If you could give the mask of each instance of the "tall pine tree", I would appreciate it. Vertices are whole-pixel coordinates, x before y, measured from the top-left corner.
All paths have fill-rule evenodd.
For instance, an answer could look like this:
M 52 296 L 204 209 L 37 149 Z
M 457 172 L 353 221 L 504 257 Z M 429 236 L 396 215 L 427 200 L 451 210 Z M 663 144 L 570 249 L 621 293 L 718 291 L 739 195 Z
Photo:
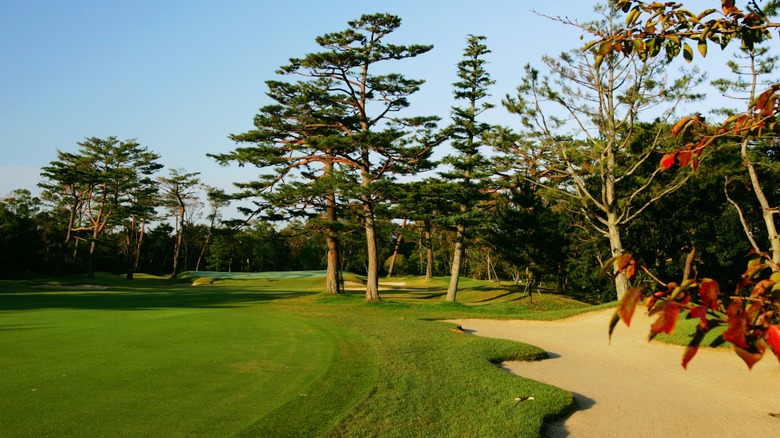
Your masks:
M 378 63 L 415 57 L 430 50 L 433 46 L 421 45 L 400 46 L 385 43 L 384 39 L 401 25 L 401 18 L 386 14 L 372 14 L 350 22 L 347 30 L 317 37 L 316 41 L 325 51 L 291 59 L 278 73 L 301 77 L 297 83 L 269 82 L 270 95 L 278 104 L 263 108 L 255 119 L 256 130 L 232 137 L 235 141 L 256 143 L 254 147 L 240 148 L 230 154 L 215 156 L 221 163 L 233 160 L 276 169 L 276 174 L 241 186 L 260 194 L 284 181 L 283 187 L 276 191 L 276 197 L 265 195 L 263 199 L 281 205 L 280 196 L 303 211 L 312 206 L 324 211 L 324 220 L 329 249 L 329 270 L 338 264 L 336 241 L 338 229 L 336 212 L 339 204 L 355 201 L 358 214 L 365 229 L 368 253 L 366 299 L 372 301 L 379 300 L 378 285 L 379 266 L 375 225 L 375 208 L 383 199 L 383 189 L 394 175 L 412 172 L 427 163 L 431 147 L 427 139 L 437 120 L 433 117 L 396 118 L 395 114 L 409 106 L 408 97 L 418 90 L 423 81 L 408 79 L 397 73 L 374 74 L 373 70 Z M 289 176 L 294 180 L 289 182 L 284 179 Z
M 489 167 L 489 162 L 479 151 L 484 142 L 483 135 L 490 130 L 490 125 L 477 120 L 480 114 L 494 106 L 483 100 L 489 96 L 488 89 L 493 83 L 485 67 L 486 62 L 484 58 L 490 51 L 484 43 L 485 37 L 469 35 L 467 40 L 468 44 L 464 52 L 464 58 L 457 65 L 457 75 L 459 80 L 453 83 L 455 100 L 466 102 L 464 106 L 452 107 L 452 146 L 456 153 L 445 158 L 444 163 L 450 166 L 450 170 L 441 174 L 443 178 L 453 183 L 451 194 L 455 210 L 448 216 L 450 224 L 455 230 L 456 236 L 447 301 L 455 301 L 456 297 L 467 236 L 467 227 L 476 223 L 481 213 L 480 203 L 484 200 L 484 184 Z

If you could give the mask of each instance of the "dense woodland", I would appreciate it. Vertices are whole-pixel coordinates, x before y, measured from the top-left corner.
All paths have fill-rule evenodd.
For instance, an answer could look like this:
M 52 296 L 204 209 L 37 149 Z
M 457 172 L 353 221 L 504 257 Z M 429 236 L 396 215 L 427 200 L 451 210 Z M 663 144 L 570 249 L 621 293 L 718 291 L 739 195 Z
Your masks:
M 617 53 L 574 40 L 571 52 L 529 62 L 514 94 L 501 97 L 490 96 L 489 41 L 480 36 L 464 35 L 464 50 L 452 88 L 456 102 L 449 119 L 416 115 L 410 98 L 426 80 L 403 76 L 404 59 L 425 56 L 432 46 L 392 44 L 393 32 L 402 30 L 400 17 L 374 14 L 349 22 L 348 29 L 316 38 L 323 51 L 295 58 L 278 70 L 280 80 L 267 81 L 267 103 L 257 111 L 252 131 L 230 135 L 237 145 L 233 152 L 212 157 L 225 166 L 257 166 L 259 178 L 228 188 L 203 187 L 196 169 L 163 169 L 158 155 L 131 139 L 88 137 L 68 151 L 61 150 L 42 172 L 41 197 L 21 188 L 0 199 L 0 276 L 91 274 L 97 271 L 174 275 L 189 270 L 222 271 L 329 270 L 328 293 L 341 293 L 338 273 L 351 272 L 367 276 L 367 300 L 379 299 L 377 280 L 380 275 L 450 276 L 449 300 L 456 300 L 458 277 L 492 279 L 545 288 L 592 301 L 610 301 L 626 292 L 622 270 L 604 273 L 604 263 L 628 251 L 660 279 L 678 277 L 694 247 L 696 274 L 714 279 L 725 289 L 740 278 L 749 250 L 770 250 L 777 233 L 772 229 L 780 199 L 777 136 L 770 130 L 746 140 L 740 135 L 718 135 L 701 149 L 687 149 L 702 127 L 691 123 L 709 114 L 731 116 L 743 113 L 774 70 L 776 59 L 760 40 L 735 51 L 729 78 L 709 78 L 723 94 L 734 97 L 734 108 L 712 108 L 702 90 L 705 78 L 691 65 L 680 71 L 675 56 L 648 57 L 645 52 Z M 558 19 L 562 25 L 578 26 L 589 39 L 599 39 L 626 22 L 626 12 L 614 6 L 603 6 L 598 21 L 584 23 Z M 516 116 L 514 126 L 495 126 L 486 115 L 500 109 Z M 222 218 L 226 206 L 242 200 L 244 219 Z

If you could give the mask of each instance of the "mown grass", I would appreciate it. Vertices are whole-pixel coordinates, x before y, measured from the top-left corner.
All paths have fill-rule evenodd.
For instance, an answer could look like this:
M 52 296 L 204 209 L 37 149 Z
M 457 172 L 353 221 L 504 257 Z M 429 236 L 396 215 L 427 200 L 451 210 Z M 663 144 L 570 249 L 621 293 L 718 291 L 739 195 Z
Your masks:
M 444 303 L 440 284 L 407 278 L 409 285 L 384 287 L 382 303 L 364 303 L 359 292 L 337 297 L 320 296 L 321 276 L 269 277 L 247 280 L 216 278 L 194 287 L 195 277 L 185 276 L 175 281 L 145 275 L 131 282 L 104 273 L 87 285 L 83 278 L 0 283 L 0 368 L 4 371 L 0 381 L 0 417 L 4 418 L 0 436 L 389 436 L 538 436 L 544 421 L 572 410 L 574 401 L 568 392 L 510 375 L 493 364 L 506 359 L 537 360 L 545 353 L 536 347 L 508 341 L 480 338 L 454 330 L 454 326 L 435 320 L 465 317 L 559 317 L 589 309 L 586 305 L 545 293 L 530 299 L 511 286 L 465 281 L 458 304 Z

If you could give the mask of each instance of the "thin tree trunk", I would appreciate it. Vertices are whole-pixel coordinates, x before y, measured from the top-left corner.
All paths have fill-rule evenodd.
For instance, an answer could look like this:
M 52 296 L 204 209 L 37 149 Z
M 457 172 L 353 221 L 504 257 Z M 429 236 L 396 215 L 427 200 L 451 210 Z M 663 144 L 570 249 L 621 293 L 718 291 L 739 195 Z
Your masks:
M 532 295 L 531 291 L 533 278 L 533 274 L 530 268 L 530 266 L 526 266 L 525 271 L 525 281 L 526 283 L 524 293 L 528 293 L 529 297 L 530 296 Z
M 603 201 L 606 211 L 606 223 L 610 248 L 611 256 L 615 257 L 620 255 L 624 252 L 620 232 L 618 207 L 616 182 L 615 178 L 616 168 L 616 161 L 615 152 L 612 147 L 607 147 L 606 168 L 605 178 L 603 184 L 603 190 L 604 196 Z M 628 280 L 624 272 L 618 272 L 618 265 L 613 263 L 613 273 L 616 274 L 615 281 L 616 295 L 618 300 L 622 299 L 623 295 L 628 291 Z
M 487 252 L 486 256 L 487 270 L 488 278 L 487 279 L 489 282 L 492 281 L 492 274 L 491 270 L 492 266 L 491 263 L 490 252 Z
M 446 301 L 456 301 L 462 258 L 464 250 L 464 240 L 465 226 L 461 224 L 457 226 L 455 247 L 452 261 L 450 281 L 446 297 Z
M 426 221 L 425 238 L 425 245 L 427 258 L 426 275 L 426 279 L 431 280 L 433 277 L 433 265 L 434 261 L 432 243 L 432 237 L 431 226 L 430 221 Z
M 95 278 L 94 255 L 96 245 L 96 241 L 93 235 L 93 239 L 90 243 L 88 255 L 87 278 Z
M 177 215 L 178 229 L 177 238 L 174 249 L 173 264 L 172 273 L 171 277 L 173 278 L 177 277 L 178 273 L 179 265 L 179 258 L 183 237 L 184 208 L 180 206 L 179 214 Z
M 395 263 L 401 243 L 403 235 L 400 232 L 395 242 L 394 248 L 389 265 L 387 276 L 387 279 L 391 277 L 393 272 Z M 401 227 L 402 231 L 404 229 L 407 223 L 407 219 L 404 217 Z
M 779 213 L 777 209 L 773 209 L 769 204 L 759 179 L 758 174 L 753 163 L 750 159 L 747 148 L 749 141 L 743 140 L 741 147 L 741 155 L 746 166 L 750 177 L 752 187 L 761 208 L 762 216 L 769 241 L 770 246 L 771 258 L 775 265 L 774 270 L 778 270 L 778 265 L 780 265 L 780 238 L 774 216 Z
M 135 249 L 133 265 L 133 271 L 137 271 L 138 269 L 140 258 L 142 244 L 145 234 L 145 219 L 143 222 L 142 220 L 139 236 L 137 240 L 137 244 Z
M 609 220 L 608 226 L 611 254 L 613 258 L 622 254 L 623 250 L 619 227 L 611 220 Z M 628 280 L 624 271 L 618 272 L 618 265 L 613 263 L 613 273 L 616 274 L 615 283 L 617 298 L 619 300 L 621 299 L 628 289 Z
M 136 219 L 134 214 L 131 218 L 130 224 L 126 228 L 126 279 L 131 280 L 133 279 L 134 268 L 133 264 L 135 244 L 136 239 L 135 236 L 135 221 Z
M 210 229 L 206 237 L 203 245 L 198 257 L 196 264 L 195 271 L 199 271 L 202 260 L 210 243 L 212 237 L 212 233 L 211 229 Z

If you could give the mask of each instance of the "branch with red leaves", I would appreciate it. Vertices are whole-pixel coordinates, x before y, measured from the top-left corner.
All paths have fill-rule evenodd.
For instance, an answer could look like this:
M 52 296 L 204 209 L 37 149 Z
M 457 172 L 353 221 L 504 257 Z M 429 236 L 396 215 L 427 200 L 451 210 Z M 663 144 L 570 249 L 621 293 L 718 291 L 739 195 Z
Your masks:
M 706 334 L 716 327 L 725 326 L 725 330 L 721 336 L 723 341 L 731 343 L 736 353 L 750 368 L 761 359 L 768 347 L 780 361 L 780 272 L 774 270 L 769 254 L 752 252 L 748 266 L 737 285 L 733 295 L 723 295 L 716 280 L 704 278 L 684 278 L 681 283 L 671 282 L 665 284 L 652 277 L 661 287 L 653 292 L 654 284 L 633 285 L 636 279 L 637 269 L 650 273 L 632 254 L 627 253 L 609 260 L 605 266 L 604 271 L 615 264 L 619 271 L 625 271 L 633 286 L 623 297 L 609 324 L 609 339 L 621 319 L 628 327 L 636 310 L 643 300 L 650 316 L 657 316 L 650 328 L 649 341 L 661 333 L 672 334 L 683 311 L 687 319 L 700 319 L 692 339 L 683 353 L 682 365 L 685 369 L 697 352 Z
M 733 40 L 741 41 L 742 47 L 750 48 L 771 38 L 773 30 L 780 28 L 780 23 L 773 22 L 767 14 L 763 12 L 756 1 L 747 1 L 745 11 L 736 6 L 734 0 L 722 0 L 720 10 L 712 8 L 696 13 L 684 8 L 681 2 L 651 2 L 636 0 L 611 0 L 612 5 L 626 14 L 625 26 L 617 31 L 601 34 L 599 39 L 587 43 L 583 49 L 593 54 L 597 66 L 607 57 L 637 55 L 643 60 L 664 54 L 669 60 L 680 55 L 687 61 L 692 63 L 694 55 L 693 43 L 701 56 L 705 57 L 711 43 L 724 50 Z M 744 139 L 757 138 L 763 135 L 780 133 L 778 118 L 780 111 L 780 84 L 776 84 L 754 98 L 746 112 L 732 116 L 719 125 L 707 125 L 699 115 L 685 117 L 674 125 L 673 134 L 677 135 L 692 128 L 700 131 L 695 140 L 665 154 L 660 163 L 662 168 L 667 169 L 675 165 L 684 167 L 690 165 L 695 169 L 699 166 L 699 155 L 718 138 L 724 136 L 738 136 Z

